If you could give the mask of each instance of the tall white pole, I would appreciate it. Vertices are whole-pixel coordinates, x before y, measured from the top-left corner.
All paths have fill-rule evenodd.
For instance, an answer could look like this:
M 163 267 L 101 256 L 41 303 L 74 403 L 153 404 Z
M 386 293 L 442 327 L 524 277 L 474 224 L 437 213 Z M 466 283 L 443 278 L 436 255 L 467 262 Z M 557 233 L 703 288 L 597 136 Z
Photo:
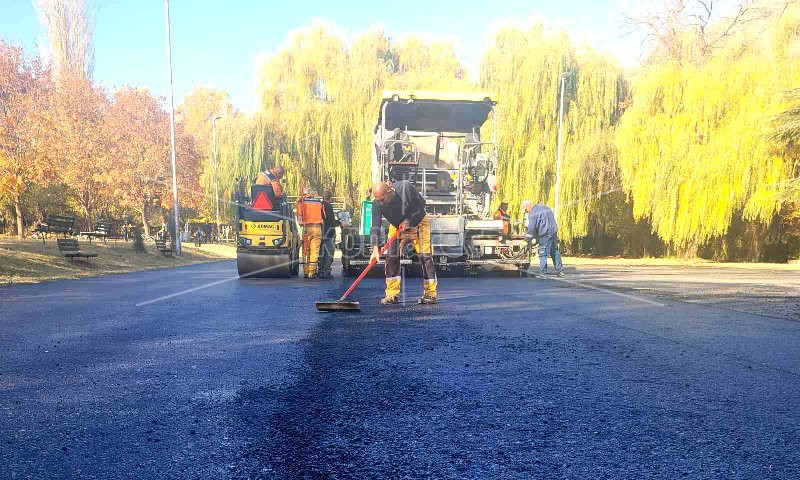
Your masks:
M 558 218 L 559 204 L 560 178 L 560 174 L 562 150 L 562 140 L 563 118 L 564 92 L 565 94 L 565 75 L 562 75 L 561 80 L 559 107 L 559 122 L 557 143 L 557 155 L 556 176 L 555 191 L 554 214 L 557 220 Z
M 220 224 L 219 196 L 218 181 L 219 181 L 218 174 L 217 154 L 216 137 L 215 126 L 216 120 L 221 117 L 214 117 L 212 120 L 212 133 L 213 155 L 214 172 L 215 182 L 215 203 L 216 217 L 217 235 L 219 235 L 221 222 Z
M 170 122 L 171 150 L 172 178 L 173 187 L 174 219 L 174 224 L 175 232 L 173 240 L 175 250 L 177 255 L 181 255 L 181 240 L 180 217 L 180 210 L 178 200 L 177 169 L 176 164 L 175 134 L 174 105 L 172 77 L 171 48 L 169 10 L 169 0 L 165 0 L 166 28 L 166 42 L 168 66 L 168 86 Z

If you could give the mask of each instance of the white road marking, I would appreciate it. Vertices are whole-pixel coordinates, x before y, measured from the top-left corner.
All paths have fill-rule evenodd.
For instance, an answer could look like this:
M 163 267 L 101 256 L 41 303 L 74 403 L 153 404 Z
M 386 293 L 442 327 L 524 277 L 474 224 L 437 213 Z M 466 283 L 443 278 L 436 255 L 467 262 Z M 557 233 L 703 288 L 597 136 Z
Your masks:
M 569 284 L 583 288 L 585 288 L 602 292 L 633 300 L 657 306 L 664 307 L 667 305 L 665 304 L 642 297 L 623 293 L 587 284 L 558 277 L 550 278 L 548 276 L 547 280 L 551 280 Z
M 590 285 L 579 282 L 569 280 L 559 277 L 545 277 L 545 279 L 550 280 L 558 281 L 576 286 L 598 291 L 633 300 L 657 306 L 664 307 L 667 305 L 665 304 L 641 297 L 627 294 Z M 503 266 L 503 264 L 496 262 L 489 262 L 492 264 Z
M 272 269 L 288 265 L 292 262 L 287 262 L 282 264 L 272 266 L 254 271 L 244 275 L 239 276 L 239 275 L 214 282 L 209 283 L 196 287 L 171 294 L 153 299 L 138 303 L 135 306 L 139 307 L 178 296 L 190 293 L 231 281 L 255 275 Z

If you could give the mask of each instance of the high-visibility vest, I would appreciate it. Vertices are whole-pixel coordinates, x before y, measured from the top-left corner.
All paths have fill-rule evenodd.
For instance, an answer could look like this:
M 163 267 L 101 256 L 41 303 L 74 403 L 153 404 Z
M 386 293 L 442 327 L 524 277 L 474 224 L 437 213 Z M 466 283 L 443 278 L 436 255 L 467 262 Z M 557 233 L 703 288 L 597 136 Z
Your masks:
M 503 221 L 503 234 L 508 235 L 510 231 L 510 222 L 511 218 L 505 210 L 499 209 L 494 213 L 494 219 Z
M 324 212 L 323 204 L 321 199 L 312 197 L 302 197 L 297 203 L 297 211 L 298 221 L 303 225 L 307 225 L 322 224 Z

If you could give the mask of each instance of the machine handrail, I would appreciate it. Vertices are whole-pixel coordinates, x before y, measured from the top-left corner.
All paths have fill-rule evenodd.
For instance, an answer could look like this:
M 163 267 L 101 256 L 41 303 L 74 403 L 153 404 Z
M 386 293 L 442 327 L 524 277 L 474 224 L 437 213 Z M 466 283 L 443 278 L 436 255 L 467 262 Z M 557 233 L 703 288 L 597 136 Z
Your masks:
M 388 151 L 389 147 L 399 143 L 404 146 L 411 146 L 411 152 L 413 156 L 414 164 L 419 164 L 419 150 L 416 144 L 415 144 L 409 140 L 385 139 L 382 143 L 380 148 L 381 156 L 388 156 L 389 152 Z M 388 162 L 387 159 L 387 163 L 399 164 L 403 162 L 396 161 Z
M 497 142 L 467 142 L 459 148 L 460 152 L 458 153 L 463 153 L 469 149 L 473 149 L 482 145 L 491 145 L 493 150 L 493 155 L 497 156 Z

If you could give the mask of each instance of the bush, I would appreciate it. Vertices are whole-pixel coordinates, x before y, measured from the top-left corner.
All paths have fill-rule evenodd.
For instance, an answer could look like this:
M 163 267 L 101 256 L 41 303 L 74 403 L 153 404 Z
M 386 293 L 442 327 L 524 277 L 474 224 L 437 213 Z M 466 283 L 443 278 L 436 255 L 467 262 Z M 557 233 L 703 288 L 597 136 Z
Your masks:
M 134 251 L 142 253 L 146 251 L 145 248 L 144 241 L 142 233 L 142 228 L 139 224 L 133 225 L 132 234 L 133 243 L 132 247 Z

